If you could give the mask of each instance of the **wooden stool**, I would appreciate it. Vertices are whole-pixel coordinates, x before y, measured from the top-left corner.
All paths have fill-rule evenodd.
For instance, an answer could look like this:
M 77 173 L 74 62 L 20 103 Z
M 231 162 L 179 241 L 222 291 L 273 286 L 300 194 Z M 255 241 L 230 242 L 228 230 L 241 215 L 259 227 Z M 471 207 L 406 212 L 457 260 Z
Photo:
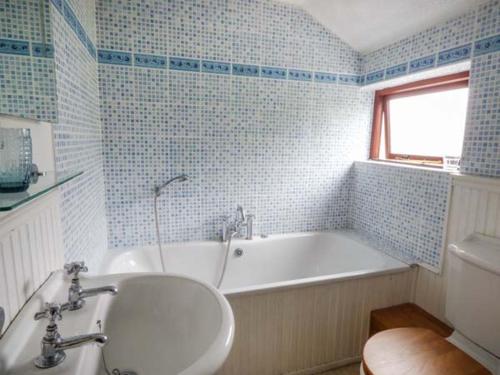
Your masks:
M 365 345 L 362 356 L 365 375 L 491 375 L 491 373 L 477 361 L 433 331 L 425 328 L 397 328 L 379 332 L 369 339 Z
M 410 327 L 421 328 L 426 328 L 431 330 L 443 337 L 451 336 L 453 329 L 430 314 L 415 304 L 409 303 L 402 304 L 372 311 L 370 317 L 370 336 L 384 330 L 396 328 Z

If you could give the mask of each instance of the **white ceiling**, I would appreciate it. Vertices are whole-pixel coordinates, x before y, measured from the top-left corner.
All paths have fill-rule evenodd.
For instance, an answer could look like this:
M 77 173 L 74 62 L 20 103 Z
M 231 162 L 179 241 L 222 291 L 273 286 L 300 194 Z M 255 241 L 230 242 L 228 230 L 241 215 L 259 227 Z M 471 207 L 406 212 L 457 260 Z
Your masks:
M 364 53 L 369 52 L 448 20 L 465 13 L 485 0 L 280 0 L 287 3 L 298 5 L 312 15 L 315 19 L 357 50 Z

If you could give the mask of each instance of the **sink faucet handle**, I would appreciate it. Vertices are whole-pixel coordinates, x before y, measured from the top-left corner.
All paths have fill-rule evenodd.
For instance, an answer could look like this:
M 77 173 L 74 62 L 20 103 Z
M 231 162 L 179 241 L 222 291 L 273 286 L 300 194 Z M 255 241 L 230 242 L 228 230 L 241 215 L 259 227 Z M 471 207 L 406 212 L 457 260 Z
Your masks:
M 63 305 L 55 303 L 45 303 L 46 309 L 43 311 L 36 313 L 34 317 L 35 320 L 40 320 L 44 318 L 48 318 L 49 319 L 51 324 L 56 322 L 54 321 L 58 320 L 62 320 L 62 314 L 61 312 L 65 309 Z
M 88 267 L 86 266 L 84 261 L 78 261 L 74 262 L 68 263 L 64 265 L 64 268 L 68 275 L 70 275 L 74 274 L 74 278 L 78 278 L 79 273 L 82 272 L 88 272 Z

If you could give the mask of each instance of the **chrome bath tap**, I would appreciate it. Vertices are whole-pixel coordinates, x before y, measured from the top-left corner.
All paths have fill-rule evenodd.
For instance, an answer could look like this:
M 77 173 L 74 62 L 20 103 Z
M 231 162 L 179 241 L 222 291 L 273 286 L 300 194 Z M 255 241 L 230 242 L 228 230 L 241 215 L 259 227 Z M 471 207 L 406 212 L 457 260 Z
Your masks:
M 235 235 L 233 236 L 237 238 L 241 238 L 245 237 L 248 241 L 253 239 L 253 221 L 255 217 L 253 214 L 246 214 L 242 206 L 238 205 L 236 210 L 236 214 L 234 220 L 230 222 L 230 218 L 227 216 L 222 217 L 222 241 L 224 242 L 228 240 L 230 236 Z M 245 234 L 242 233 L 243 229 L 247 230 Z
M 68 275 L 73 275 L 70 287 L 68 293 L 68 302 L 62 306 L 62 310 L 79 310 L 85 303 L 85 298 L 94 296 L 105 293 L 113 295 L 117 295 L 118 291 L 117 286 L 109 286 L 87 289 L 83 289 L 80 284 L 79 275 L 80 272 L 87 272 L 88 270 L 84 262 L 73 262 L 65 265 L 64 268 Z
M 91 343 L 96 343 L 99 345 L 105 345 L 108 340 L 108 336 L 98 333 L 82 335 L 66 338 L 62 338 L 58 330 L 56 321 L 62 319 L 62 315 L 63 307 L 58 304 L 52 303 L 46 305 L 46 310 L 35 314 L 34 320 L 39 320 L 43 318 L 49 318 L 49 323 L 46 328 L 46 332 L 41 342 L 41 353 L 34 361 L 35 366 L 43 369 L 53 367 L 63 362 L 66 357 L 64 350 L 76 348 Z

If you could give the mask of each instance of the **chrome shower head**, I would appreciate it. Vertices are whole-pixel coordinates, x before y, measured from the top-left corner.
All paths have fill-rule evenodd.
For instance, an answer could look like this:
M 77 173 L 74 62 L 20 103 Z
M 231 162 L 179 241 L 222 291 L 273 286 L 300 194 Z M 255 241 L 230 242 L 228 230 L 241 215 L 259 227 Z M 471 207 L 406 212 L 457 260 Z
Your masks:
M 187 181 L 189 178 L 186 174 L 182 174 L 172 178 L 161 185 L 155 187 L 154 191 L 156 196 L 159 197 L 161 194 L 162 190 L 168 186 L 170 184 L 176 181 L 183 182 Z

